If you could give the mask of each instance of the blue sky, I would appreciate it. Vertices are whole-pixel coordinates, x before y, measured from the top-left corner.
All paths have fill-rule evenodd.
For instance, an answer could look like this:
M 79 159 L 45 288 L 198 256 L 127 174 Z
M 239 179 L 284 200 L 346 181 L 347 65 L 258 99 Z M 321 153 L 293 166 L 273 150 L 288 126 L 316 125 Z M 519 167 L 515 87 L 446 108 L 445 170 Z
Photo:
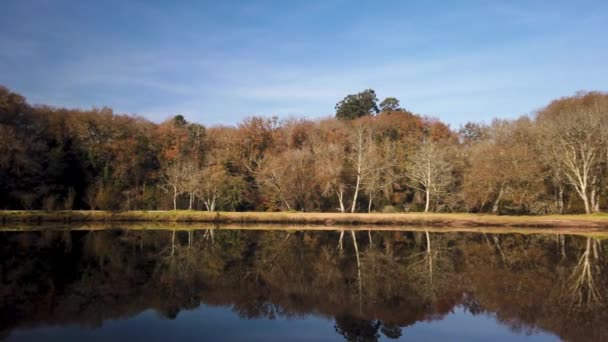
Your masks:
M 440 118 L 455 128 L 467 121 L 489 121 L 495 117 L 510 118 L 533 112 L 556 98 L 573 94 L 579 90 L 608 90 L 608 1 L 356 1 L 352 0 L 266 1 L 121 1 L 3 0 L 0 13 L 0 83 L 26 96 L 30 102 L 82 108 L 110 106 L 118 112 L 139 114 L 158 122 L 179 112 L 189 120 L 207 124 L 234 124 L 251 115 L 273 115 L 315 118 L 333 116 L 334 105 L 347 94 L 373 87 L 381 99 L 388 96 L 400 98 L 403 107 L 415 112 Z

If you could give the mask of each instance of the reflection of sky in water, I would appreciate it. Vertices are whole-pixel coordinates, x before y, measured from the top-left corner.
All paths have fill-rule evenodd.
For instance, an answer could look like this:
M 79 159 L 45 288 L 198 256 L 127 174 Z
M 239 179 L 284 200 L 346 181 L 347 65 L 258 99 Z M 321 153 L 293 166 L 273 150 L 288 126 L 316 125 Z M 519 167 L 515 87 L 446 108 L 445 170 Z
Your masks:
M 202 305 L 198 309 L 180 312 L 175 320 L 164 319 L 150 309 L 132 318 L 121 320 L 111 320 L 104 322 L 103 326 L 96 328 L 80 327 L 75 325 L 59 326 L 47 326 L 30 329 L 19 328 L 13 331 L 9 337 L 9 341 L 38 341 L 42 340 L 63 341 L 133 341 L 170 340 L 195 341 L 344 341 L 342 337 L 335 332 L 333 320 L 309 315 L 299 319 L 241 319 L 229 309 Z M 447 315 L 440 320 L 416 323 L 412 326 L 403 328 L 401 340 L 416 341 L 511 341 L 515 340 L 536 341 L 558 341 L 558 337 L 542 332 L 536 332 L 528 336 L 525 331 L 516 332 L 497 322 L 491 315 L 473 315 L 458 307 L 453 313 Z M 387 338 L 380 333 L 382 341 L 392 341 Z
M 418 322 L 412 326 L 404 329 L 402 339 L 412 341 L 432 341 L 436 340 L 447 341 L 490 341 L 494 342 L 503 341 L 523 340 L 530 341 L 560 341 L 556 336 L 543 332 L 536 332 L 530 335 L 526 335 L 526 331 L 518 332 L 514 332 L 510 328 L 500 324 L 491 315 L 473 315 L 458 307 L 454 312 L 445 316 L 441 321 Z

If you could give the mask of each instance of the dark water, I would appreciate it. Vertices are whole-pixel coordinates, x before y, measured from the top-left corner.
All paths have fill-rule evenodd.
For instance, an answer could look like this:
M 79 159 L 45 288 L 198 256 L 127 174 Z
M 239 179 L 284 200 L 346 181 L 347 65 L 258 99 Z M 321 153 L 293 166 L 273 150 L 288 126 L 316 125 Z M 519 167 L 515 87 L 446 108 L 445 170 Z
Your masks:
M 52 231 L 0 232 L 0 338 L 12 341 L 95 341 L 180 340 L 195 341 L 387 341 L 395 339 L 414 341 L 556 341 L 608 341 L 608 294 L 606 246 L 601 240 L 585 236 L 417 232 L 387 231 L 379 232 L 345 231 L 340 245 L 340 232 L 215 230 L 178 231 L 113 229 L 102 231 Z

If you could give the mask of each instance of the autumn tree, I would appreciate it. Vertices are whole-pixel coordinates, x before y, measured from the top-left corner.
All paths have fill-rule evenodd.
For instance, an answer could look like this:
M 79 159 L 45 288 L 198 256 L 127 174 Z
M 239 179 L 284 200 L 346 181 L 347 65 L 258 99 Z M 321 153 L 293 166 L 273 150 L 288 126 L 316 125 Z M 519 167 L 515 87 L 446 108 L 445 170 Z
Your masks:
M 424 212 L 428 212 L 430 208 L 431 200 L 443 194 L 452 180 L 451 172 L 452 168 L 447 159 L 447 149 L 439 143 L 425 140 L 409 159 L 407 171 L 407 176 L 410 180 L 410 186 L 425 193 L 425 207 Z
M 502 203 L 506 202 L 519 206 L 519 212 L 528 212 L 533 204 L 539 200 L 539 196 L 543 191 L 543 168 L 538 155 L 532 122 L 528 118 L 524 117 L 514 121 L 494 120 L 490 126 L 477 133 L 478 138 L 467 141 L 468 165 L 464 173 L 464 182 L 462 191 L 469 207 L 479 210 L 484 210 L 485 205 L 490 204 L 492 213 L 498 213 Z
M 397 154 L 398 148 L 396 143 L 389 140 L 375 140 L 369 151 L 369 161 L 370 167 L 365 178 L 362 181 L 362 188 L 367 196 L 368 200 L 367 211 L 371 212 L 374 199 L 382 192 L 387 196 L 392 192 L 392 187 L 399 177 L 396 169 L 397 165 Z
M 203 202 L 204 206 L 207 211 L 214 211 L 220 208 L 234 210 L 240 199 L 244 185 L 241 179 L 235 176 L 231 176 L 221 164 L 210 164 L 202 169 L 199 175 L 197 194 Z
M 346 163 L 347 157 L 345 143 L 347 132 L 345 127 L 341 122 L 333 120 L 321 121 L 319 129 L 312 131 L 311 143 L 310 147 L 314 155 L 314 171 L 322 190 L 322 195 L 332 197 L 337 199 L 338 211 L 342 213 L 346 212 L 345 198 L 348 186 L 346 179 Z
M 336 118 L 318 120 L 252 116 L 235 125 L 207 127 L 189 121 L 182 115 L 175 115 L 158 124 L 141 117 L 116 113 L 111 108 L 71 109 L 29 104 L 23 96 L 0 86 L 0 209 L 98 209 L 109 210 L 154 209 L 171 206 L 175 209 L 182 205 L 191 209 L 224 210 L 287 210 L 353 212 L 366 206 L 368 212 L 381 205 L 408 205 L 424 194 L 426 210 L 464 210 L 512 213 L 541 213 L 577 211 L 596 212 L 605 201 L 608 173 L 608 94 L 594 92 L 556 100 L 533 117 L 494 121 L 489 125 L 466 123 L 458 134 L 442 121 L 405 111 L 396 98 L 388 97 L 378 104 L 375 92 L 370 89 L 346 97 L 336 105 Z
M 362 186 L 367 181 L 375 166 L 374 163 L 374 157 L 376 151 L 373 139 L 373 131 L 370 124 L 364 121 L 360 121 L 355 123 L 351 129 L 351 132 L 348 138 L 348 146 L 350 153 L 348 154 L 348 158 L 353 169 L 355 177 L 353 195 L 350 212 L 355 213 L 358 196 Z
M 552 161 L 558 165 L 568 183 L 576 192 L 582 201 L 587 214 L 598 211 L 599 207 L 602 181 L 605 176 L 605 166 L 607 154 L 608 128 L 608 95 L 601 93 L 584 93 L 574 97 L 557 100 L 538 113 L 537 121 L 543 137 L 543 149 L 552 156 Z
M 164 165 L 162 172 L 162 181 L 161 188 L 166 192 L 172 194 L 173 210 L 177 210 L 177 204 L 178 196 L 182 194 L 185 190 L 187 181 L 188 181 L 189 169 L 188 165 L 183 162 L 177 161 Z

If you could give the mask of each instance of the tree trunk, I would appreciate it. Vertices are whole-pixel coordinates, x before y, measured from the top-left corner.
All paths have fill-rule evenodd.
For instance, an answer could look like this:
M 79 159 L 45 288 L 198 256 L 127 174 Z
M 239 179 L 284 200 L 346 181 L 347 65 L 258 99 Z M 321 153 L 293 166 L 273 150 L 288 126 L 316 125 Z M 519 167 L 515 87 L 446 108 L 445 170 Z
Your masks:
M 599 212 L 600 192 L 598 187 L 593 185 L 590 198 L 591 209 L 593 213 Z M 594 182 L 595 184 L 595 179 Z
M 286 206 L 288 211 L 291 211 L 292 209 L 292 208 L 286 199 L 280 186 L 275 176 L 273 176 L 271 183 L 277 190 L 279 194 L 279 196 L 281 200 L 285 205 Z
M 356 183 L 355 190 L 353 197 L 353 200 L 351 208 L 351 213 L 354 213 L 356 208 L 357 200 L 360 184 L 361 178 L 360 174 L 358 174 Z M 360 172 L 360 171 L 361 170 L 357 171 Z M 360 166 L 359 167 L 360 169 Z
M 429 211 L 430 203 L 430 190 L 427 188 L 425 191 L 426 200 L 425 208 L 424 212 L 427 213 Z
M 281 197 L 283 197 L 283 201 L 286 206 L 288 211 L 292 211 L 292 208 L 288 202 L 281 194 Z
M 177 187 L 174 186 L 173 189 L 174 189 L 173 200 L 173 206 L 174 204 L 173 210 L 177 210 L 177 198 L 178 194 L 177 191 Z
M 216 205 L 216 199 L 215 194 L 212 198 L 210 206 L 210 211 L 215 211 Z
M 557 209 L 559 214 L 564 214 L 564 205 L 563 196 L 564 192 L 563 187 L 560 183 L 558 190 L 557 207 Z
M 353 197 L 353 200 L 351 208 L 351 213 L 354 213 L 356 208 L 358 194 L 360 186 L 362 175 L 362 163 L 363 143 L 363 139 L 362 132 L 359 136 L 357 156 L 357 177 L 355 189 Z
M 368 206 L 368 213 L 371 213 L 372 202 L 373 198 L 371 194 L 369 197 Z
M 361 264 L 359 254 L 358 243 L 357 245 L 356 235 L 354 230 L 351 230 L 351 233 L 356 256 L 357 264 L 357 272 L 358 284 L 359 306 L 359 311 L 361 314 L 362 310 L 362 285 L 361 268 Z
M 503 195 L 504 189 L 505 188 L 501 186 L 498 196 L 496 200 L 493 205 L 492 212 L 493 214 L 497 214 L 499 210 L 499 207 L 501 199 Z
M 193 209 L 194 197 L 194 193 L 192 192 L 190 192 L 189 197 L 189 210 L 192 210 Z
M 585 211 L 586 214 L 591 214 L 591 207 L 590 202 L 586 193 L 582 193 L 581 196 L 582 199 L 584 203 Z
M 339 202 L 339 208 L 341 213 L 345 213 L 345 208 L 343 199 L 344 195 L 343 191 L 341 190 L 336 191 Z
M 175 238 L 176 232 L 174 229 L 172 233 L 171 244 L 171 256 L 173 256 L 175 252 Z
M 341 252 L 343 248 L 343 244 L 344 230 L 342 230 L 341 229 L 340 234 L 338 245 L 338 248 L 340 252 Z
M 431 247 L 430 235 L 428 231 L 425 231 L 426 238 L 427 244 L 427 252 L 426 250 L 428 261 L 428 266 L 429 278 L 431 286 L 433 285 L 433 257 Z

